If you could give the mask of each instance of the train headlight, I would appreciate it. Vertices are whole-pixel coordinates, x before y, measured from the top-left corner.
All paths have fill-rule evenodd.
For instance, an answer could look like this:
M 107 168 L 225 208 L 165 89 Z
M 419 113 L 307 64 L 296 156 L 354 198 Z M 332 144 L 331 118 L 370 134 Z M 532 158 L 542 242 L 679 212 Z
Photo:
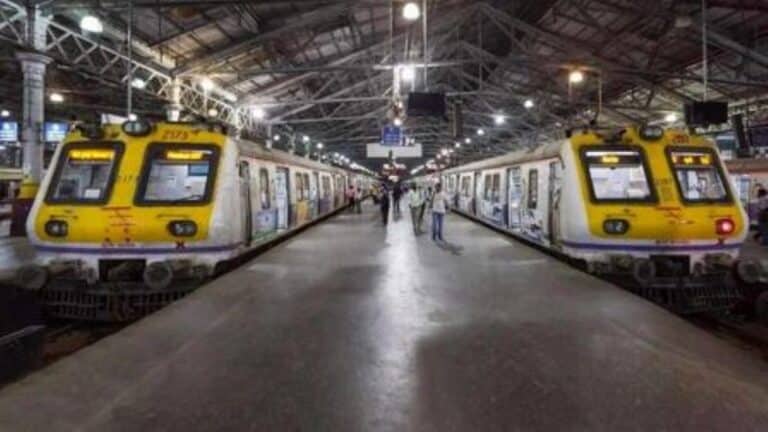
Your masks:
M 723 218 L 715 220 L 715 230 L 718 235 L 727 235 L 732 234 L 735 230 L 735 224 L 732 219 L 728 218 Z
M 608 219 L 603 222 L 603 230 L 608 234 L 618 235 L 625 234 L 629 229 L 630 225 L 628 221 L 621 219 Z
M 664 130 L 661 126 L 647 125 L 639 128 L 639 134 L 642 139 L 649 141 L 654 141 L 658 140 L 662 138 L 664 134 Z
M 181 220 L 179 221 L 171 221 L 168 225 L 168 229 L 170 233 L 174 236 L 181 237 L 190 237 L 194 236 L 197 232 L 197 226 L 195 222 L 187 220 Z
M 64 237 L 68 235 L 68 226 L 67 222 L 59 220 L 51 220 L 46 222 L 44 228 L 46 234 L 52 237 Z
M 122 131 L 128 135 L 135 136 L 144 136 L 148 135 L 151 131 L 152 127 L 147 121 L 143 120 L 131 120 L 123 123 L 122 127 Z

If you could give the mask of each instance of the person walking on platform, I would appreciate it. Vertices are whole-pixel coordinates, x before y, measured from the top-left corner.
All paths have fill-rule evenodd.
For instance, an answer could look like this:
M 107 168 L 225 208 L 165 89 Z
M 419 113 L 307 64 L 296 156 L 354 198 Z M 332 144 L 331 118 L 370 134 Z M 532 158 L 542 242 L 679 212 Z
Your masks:
M 358 188 L 356 189 L 355 200 L 355 205 L 356 211 L 358 214 L 362 213 L 361 204 L 363 200 L 363 193 L 362 188 Z
M 349 185 L 349 186 L 346 192 L 346 195 L 349 208 L 349 211 L 354 212 L 355 204 L 355 188 L 353 185 Z
M 432 209 L 432 240 L 444 242 L 443 231 L 444 218 L 448 207 L 448 196 L 442 191 L 442 187 L 440 183 L 437 183 L 435 187 L 435 191 L 432 197 L 431 207 Z
M 757 192 L 757 208 L 758 230 L 753 238 L 764 246 L 768 245 L 768 191 L 761 187 Z
M 393 200 L 393 217 L 397 219 L 401 216 L 400 209 L 400 202 L 402 195 L 402 189 L 400 183 L 395 183 L 392 194 Z
M 424 210 L 424 202 L 421 191 L 418 186 L 414 185 L 410 188 L 408 196 L 414 234 L 417 235 L 422 232 L 421 228 Z
M 389 210 L 390 206 L 389 192 L 386 186 L 382 185 L 380 189 L 379 202 L 382 218 L 383 225 L 386 226 L 388 223 Z

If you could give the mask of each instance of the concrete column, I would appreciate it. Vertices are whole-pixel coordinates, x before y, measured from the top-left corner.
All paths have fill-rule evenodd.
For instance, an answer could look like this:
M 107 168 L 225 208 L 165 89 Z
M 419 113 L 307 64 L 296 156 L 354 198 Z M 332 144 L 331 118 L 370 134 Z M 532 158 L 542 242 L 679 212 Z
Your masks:
M 52 59 L 44 55 L 31 52 L 19 52 L 16 56 L 21 63 L 23 76 L 23 112 L 21 132 L 21 138 L 23 149 L 23 173 L 25 182 L 37 185 L 41 182 L 43 167 L 43 147 L 42 132 L 44 121 L 45 99 L 45 80 L 46 68 Z
M 170 91 L 170 103 L 166 106 L 166 110 L 167 120 L 173 122 L 179 122 L 182 109 L 181 100 L 181 84 L 179 78 L 174 78 Z

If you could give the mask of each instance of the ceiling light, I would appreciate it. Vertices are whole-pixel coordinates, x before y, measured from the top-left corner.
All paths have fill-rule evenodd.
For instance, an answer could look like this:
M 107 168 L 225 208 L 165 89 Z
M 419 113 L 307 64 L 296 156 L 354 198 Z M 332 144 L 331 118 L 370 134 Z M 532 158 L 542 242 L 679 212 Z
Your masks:
M 673 123 L 677 121 L 678 119 L 678 117 L 676 113 L 669 113 L 665 116 L 664 120 L 668 123 Z
M 266 117 L 266 113 L 264 109 L 260 107 L 254 107 L 252 111 L 254 118 L 261 120 L 265 118 Z
M 316 147 L 318 148 L 316 149 L 323 149 L 324 145 L 322 142 L 318 142 L 320 143 L 317 143 Z
M 410 2 L 404 5 L 403 12 L 403 17 L 408 20 L 417 20 L 420 16 L 420 9 L 418 5 L 414 2 Z
M 61 103 L 64 101 L 64 97 L 62 94 L 55 92 L 53 93 L 51 93 L 49 97 L 50 101 L 54 103 Z
M 4 118 L 8 118 L 10 116 L 10 112 L 7 110 L 4 110 L 0 111 L 0 117 Z
M 208 111 L 208 116 L 211 117 L 216 117 L 218 114 L 218 110 L 214 108 L 210 108 Z
M 461 147 L 461 143 L 457 141 L 454 146 L 456 147 L 454 148 L 459 148 Z
M 134 78 L 132 81 L 132 87 L 133 87 L 140 90 L 145 88 L 146 87 L 146 83 L 143 79 L 139 78 Z
M 398 117 L 396 117 L 393 122 L 395 126 L 401 126 L 403 122 L 401 121 L 403 120 Z
M 81 19 L 80 24 L 80 28 L 85 31 L 93 33 L 99 33 L 103 32 L 103 26 L 101 21 L 98 17 L 91 15 L 86 15 Z
M 472 142 L 471 139 L 472 138 L 467 138 L 469 137 L 465 138 L 465 142 L 466 144 L 470 144 Z
M 277 135 L 274 135 L 273 140 L 276 141 L 280 141 L 281 137 L 279 134 L 275 134 Z
M 481 128 L 477 130 L 477 135 L 481 136 L 485 135 L 485 133 L 484 129 Z
M 573 70 L 569 75 L 569 82 L 575 84 L 582 83 L 584 79 L 584 75 L 581 71 L 577 70 Z
M 494 121 L 496 125 L 501 125 L 505 123 L 506 122 L 506 118 L 502 115 L 498 114 L 494 116 Z
M 206 77 L 207 78 L 203 78 L 200 82 L 200 85 L 205 92 L 209 91 L 213 89 L 214 87 L 214 83 L 211 79 Z
M 304 135 L 302 137 L 302 142 L 309 142 L 310 138 L 308 137 L 310 136 Z
M 133 122 L 137 120 L 138 118 L 136 114 L 132 113 L 128 115 L 128 120 Z
M 409 66 L 401 66 L 399 67 L 400 75 L 401 79 L 402 79 L 409 82 L 414 80 L 415 78 L 415 69 L 413 66 L 407 65 Z
M 526 99 L 523 104 L 526 109 L 529 109 L 533 107 L 534 105 L 534 104 L 533 100 L 529 99 Z
M 448 149 L 443 148 L 441 151 L 442 156 L 443 155 L 447 155 L 448 153 Z

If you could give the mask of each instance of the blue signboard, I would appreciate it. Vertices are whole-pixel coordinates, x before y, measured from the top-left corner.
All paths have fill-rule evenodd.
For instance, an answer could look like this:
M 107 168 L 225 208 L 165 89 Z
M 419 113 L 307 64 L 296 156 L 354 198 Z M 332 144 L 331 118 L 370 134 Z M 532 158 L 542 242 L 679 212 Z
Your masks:
M 402 128 L 393 125 L 389 125 L 382 128 L 382 145 L 389 146 L 398 146 L 402 145 Z
M 0 123 L 0 142 L 9 143 L 18 142 L 18 124 L 15 122 L 4 121 Z
M 44 125 L 44 141 L 51 143 L 56 142 L 60 142 L 64 140 L 68 131 L 68 124 L 59 122 L 46 122 Z

